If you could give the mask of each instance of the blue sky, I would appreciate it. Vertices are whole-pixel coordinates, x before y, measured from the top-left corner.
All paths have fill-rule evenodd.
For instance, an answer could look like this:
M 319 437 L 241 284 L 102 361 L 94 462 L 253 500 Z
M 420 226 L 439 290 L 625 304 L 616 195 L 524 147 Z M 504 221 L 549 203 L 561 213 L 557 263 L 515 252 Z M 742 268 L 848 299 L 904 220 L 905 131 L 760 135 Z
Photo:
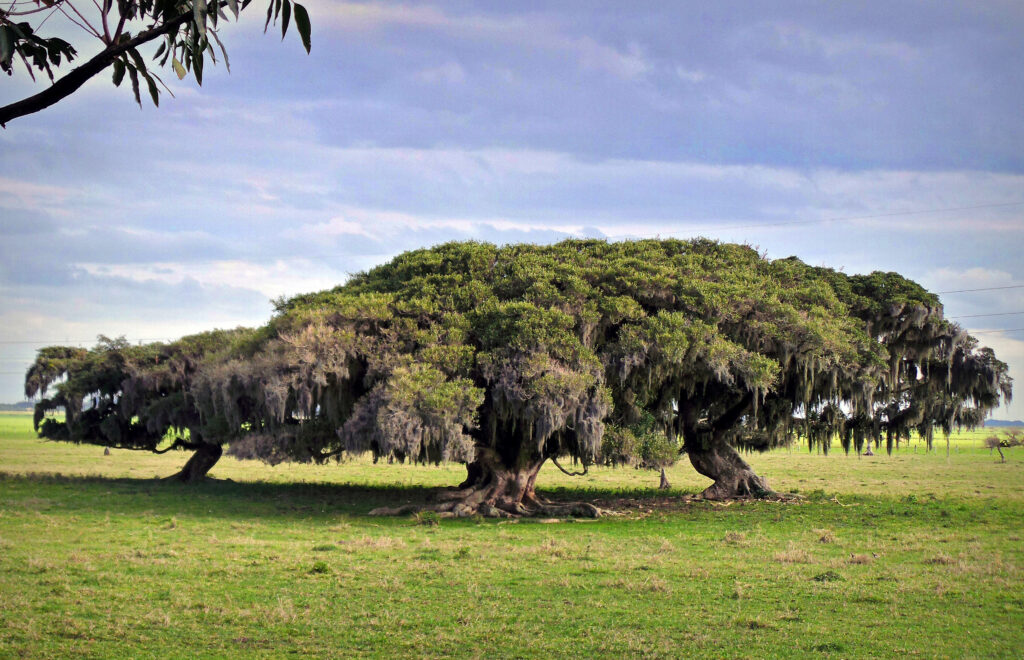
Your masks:
M 221 27 L 233 68 L 207 69 L 203 88 L 164 72 L 176 97 L 139 110 L 127 89 L 114 89 L 105 74 L 56 107 L 10 123 L 0 138 L 0 402 L 20 399 L 22 374 L 39 342 L 92 341 L 98 333 L 138 340 L 167 339 L 213 327 L 260 324 L 270 316 L 270 298 L 329 287 L 402 251 L 454 239 L 549 242 L 569 236 L 705 236 L 755 245 L 772 258 L 791 255 L 850 273 L 895 269 L 935 291 L 1024 286 L 1024 66 L 1024 4 L 1017 2 L 532 2 L 352 3 L 310 1 L 314 50 L 307 57 L 296 36 L 263 35 L 260 2 L 238 23 Z M 948 316 L 959 317 L 1024 379 L 1024 332 L 991 332 L 1023 327 L 1024 287 L 942 295 Z M 21 73 L 0 82 L 0 104 L 42 88 Z M 1024 402 L 996 414 L 1024 420 Z

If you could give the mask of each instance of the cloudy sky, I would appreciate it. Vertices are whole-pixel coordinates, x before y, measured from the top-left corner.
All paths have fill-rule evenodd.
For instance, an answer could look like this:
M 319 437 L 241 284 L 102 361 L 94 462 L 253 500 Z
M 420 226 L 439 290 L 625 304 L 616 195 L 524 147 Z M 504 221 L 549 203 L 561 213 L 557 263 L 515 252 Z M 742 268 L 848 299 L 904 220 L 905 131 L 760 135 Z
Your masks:
M 0 130 L 0 401 L 20 400 L 24 370 L 41 343 L 92 343 L 98 333 L 138 340 L 170 339 L 192 331 L 263 323 L 274 297 L 329 287 L 402 251 L 454 239 L 547 242 L 567 237 L 707 237 L 754 244 L 772 258 L 792 255 L 848 273 L 897 270 L 942 295 L 946 310 L 1007 360 L 1018 383 L 1024 378 L 1024 202 L 1024 3 L 1015 1 L 714 2 L 539 2 L 351 3 L 307 1 L 313 24 L 313 53 L 307 57 L 296 36 L 263 35 L 260 1 L 236 24 L 221 26 L 232 68 L 207 69 L 203 87 L 163 72 L 176 97 L 164 96 L 160 108 L 136 106 L 128 89 L 114 89 L 106 73 L 63 102 Z M 0 105 L 42 89 L 21 72 L 0 82 Z M 1024 400 L 995 415 L 1024 420 Z

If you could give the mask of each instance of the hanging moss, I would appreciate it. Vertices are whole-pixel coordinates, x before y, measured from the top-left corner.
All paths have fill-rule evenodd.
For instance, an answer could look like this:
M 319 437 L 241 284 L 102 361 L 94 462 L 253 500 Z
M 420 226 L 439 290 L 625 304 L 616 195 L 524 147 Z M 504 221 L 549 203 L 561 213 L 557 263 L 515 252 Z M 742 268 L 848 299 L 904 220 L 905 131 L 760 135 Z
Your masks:
M 135 347 L 107 339 L 92 350 L 52 347 L 42 350 L 25 379 L 28 396 L 54 391 L 37 409 L 37 425 L 45 435 L 69 440 L 156 447 L 168 429 L 186 429 L 231 444 L 235 455 L 266 460 L 322 461 L 349 452 L 416 461 L 471 461 L 483 451 L 510 466 L 565 456 L 585 465 L 597 460 L 630 461 L 622 446 L 639 453 L 642 442 L 621 442 L 614 460 L 602 448 L 606 424 L 629 429 L 643 419 L 655 419 L 667 441 L 694 451 L 717 442 L 760 451 L 804 437 L 809 447 L 828 450 L 837 437 L 846 452 L 885 440 L 888 450 L 915 429 L 930 440 L 932 429 L 975 424 L 1012 392 L 1006 365 L 943 315 L 939 298 L 894 272 L 851 276 L 826 268 L 810 267 L 795 258 L 768 260 L 749 247 L 701 239 L 618 242 L 571 240 L 549 246 L 452 243 L 406 253 L 335 288 L 275 301 L 275 315 L 262 329 L 201 334 L 172 343 Z M 63 424 L 43 417 L 58 406 L 68 410 Z

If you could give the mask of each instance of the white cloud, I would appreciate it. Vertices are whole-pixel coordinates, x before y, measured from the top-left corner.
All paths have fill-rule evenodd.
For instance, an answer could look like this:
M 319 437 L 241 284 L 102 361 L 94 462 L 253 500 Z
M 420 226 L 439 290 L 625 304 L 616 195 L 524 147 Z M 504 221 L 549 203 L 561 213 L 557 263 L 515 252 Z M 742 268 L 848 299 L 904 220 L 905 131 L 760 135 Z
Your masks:
M 708 74 L 700 70 L 690 69 L 681 65 L 677 65 L 675 68 L 675 73 L 678 78 L 686 82 L 697 84 L 703 82 L 708 79 Z
M 945 267 L 928 271 L 929 280 L 937 290 L 969 289 L 1008 286 L 1013 286 L 1015 282 L 1013 274 L 1003 270 L 980 267 L 976 267 L 961 270 Z
M 569 33 L 570 26 L 563 25 L 548 16 L 505 16 L 494 18 L 477 14 L 457 15 L 427 6 L 393 5 L 340 2 L 317 6 L 316 18 L 335 29 L 361 31 L 378 30 L 393 26 L 400 26 L 445 32 L 448 38 L 465 39 L 501 43 L 518 48 L 559 52 L 570 55 L 584 69 L 602 71 L 622 79 L 638 79 L 653 69 L 638 44 L 632 43 L 624 50 L 600 42 L 591 36 L 575 36 Z
M 436 67 L 432 67 L 424 69 L 416 73 L 415 78 L 420 82 L 431 85 L 436 84 L 456 85 L 464 82 L 466 78 L 466 72 L 458 62 L 451 61 Z
M 413 232 L 425 232 L 435 230 L 446 230 L 469 236 L 476 236 L 496 230 L 503 232 L 526 232 L 542 230 L 573 235 L 582 234 L 587 227 L 579 223 L 561 223 L 544 219 L 520 220 L 497 217 L 472 217 L 438 216 L 366 208 L 346 207 L 340 215 L 332 218 L 326 222 L 305 224 L 295 229 L 286 230 L 282 235 L 289 238 L 318 239 L 359 236 L 383 241 Z M 438 237 L 446 236 L 439 232 Z
M 59 213 L 70 199 L 76 195 L 76 191 L 60 186 L 37 183 L 30 181 L 0 177 L 0 207 L 15 210 L 43 211 L 51 213 Z
M 992 416 L 997 419 L 1017 419 L 1024 420 L 1024 399 L 1019 388 L 1024 387 L 1024 360 L 1024 340 L 1019 339 L 1024 333 L 1017 332 L 1015 333 L 991 333 L 977 336 L 981 345 L 986 346 L 994 350 L 998 358 L 1009 365 L 1011 377 L 1016 375 L 1014 384 L 1016 397 L 1010 405 L 1005 404 L 995 411 Z
M 269 299 L 284 295 L 291 295 L 333 287 L 344 282 L 348 275 L 319 263 L 302 258 L 289 259 L 278 259 L 268 264 L 237 260 L 209 260 L 201 263 L 153 262 L 142 264 L 107 264 L 83 263 L 78 265 L 90 275 L 108 277 L 120 277 L 139 282 L 160 282 L 168 284 L 179 284 L 190 281 L 197 281 L 201 286 L 222 287 L 231 287 L 258 291 Z

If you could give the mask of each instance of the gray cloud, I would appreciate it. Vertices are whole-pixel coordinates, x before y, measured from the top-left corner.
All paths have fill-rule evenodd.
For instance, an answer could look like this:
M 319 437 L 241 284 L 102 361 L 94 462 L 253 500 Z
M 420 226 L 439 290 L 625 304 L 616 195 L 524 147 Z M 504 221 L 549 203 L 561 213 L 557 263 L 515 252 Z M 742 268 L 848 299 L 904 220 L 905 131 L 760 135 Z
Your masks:
M 811 263 L 857 271 L 899 270 L 938 290 L 1001 273 L 1012 282 L 1024 281 L 1018 256 L 1024 247 L 1024 208 L 1005 206 L 869 219 L 863 216 L 1024 201 L 1023 68 L 1024 10 L 1015 2 L 917 2 L 699 4 L 595 2 L 532 3 L 476 2 L 350 4 L 309 0 L 314 26 L 314 52 L 307 57 L 296 41 L 261 35 L 258 11 L 223 30 L 234 66 L 208 69 L 204 87 L 174 82 L 177 98 L 139 110 L 127 92 L 99 79 L 68 100 L 0 131 L 0 315 L 10 332 L 154 335 L 265 320 L 270 296 L 330 286 L 401 251 L 457 239 L 548 242 L 569 236 L 707 236 L 755 244 L 774 258 L 794 254 Z M 949 314 L 982 313 L 1024 303 L 1010 295 L 948 296 Z M 0 91 L 1 104 L 34 88 L 17 78 Z M 0 379 L 0 392 L 17 392 L 16 379 Z

